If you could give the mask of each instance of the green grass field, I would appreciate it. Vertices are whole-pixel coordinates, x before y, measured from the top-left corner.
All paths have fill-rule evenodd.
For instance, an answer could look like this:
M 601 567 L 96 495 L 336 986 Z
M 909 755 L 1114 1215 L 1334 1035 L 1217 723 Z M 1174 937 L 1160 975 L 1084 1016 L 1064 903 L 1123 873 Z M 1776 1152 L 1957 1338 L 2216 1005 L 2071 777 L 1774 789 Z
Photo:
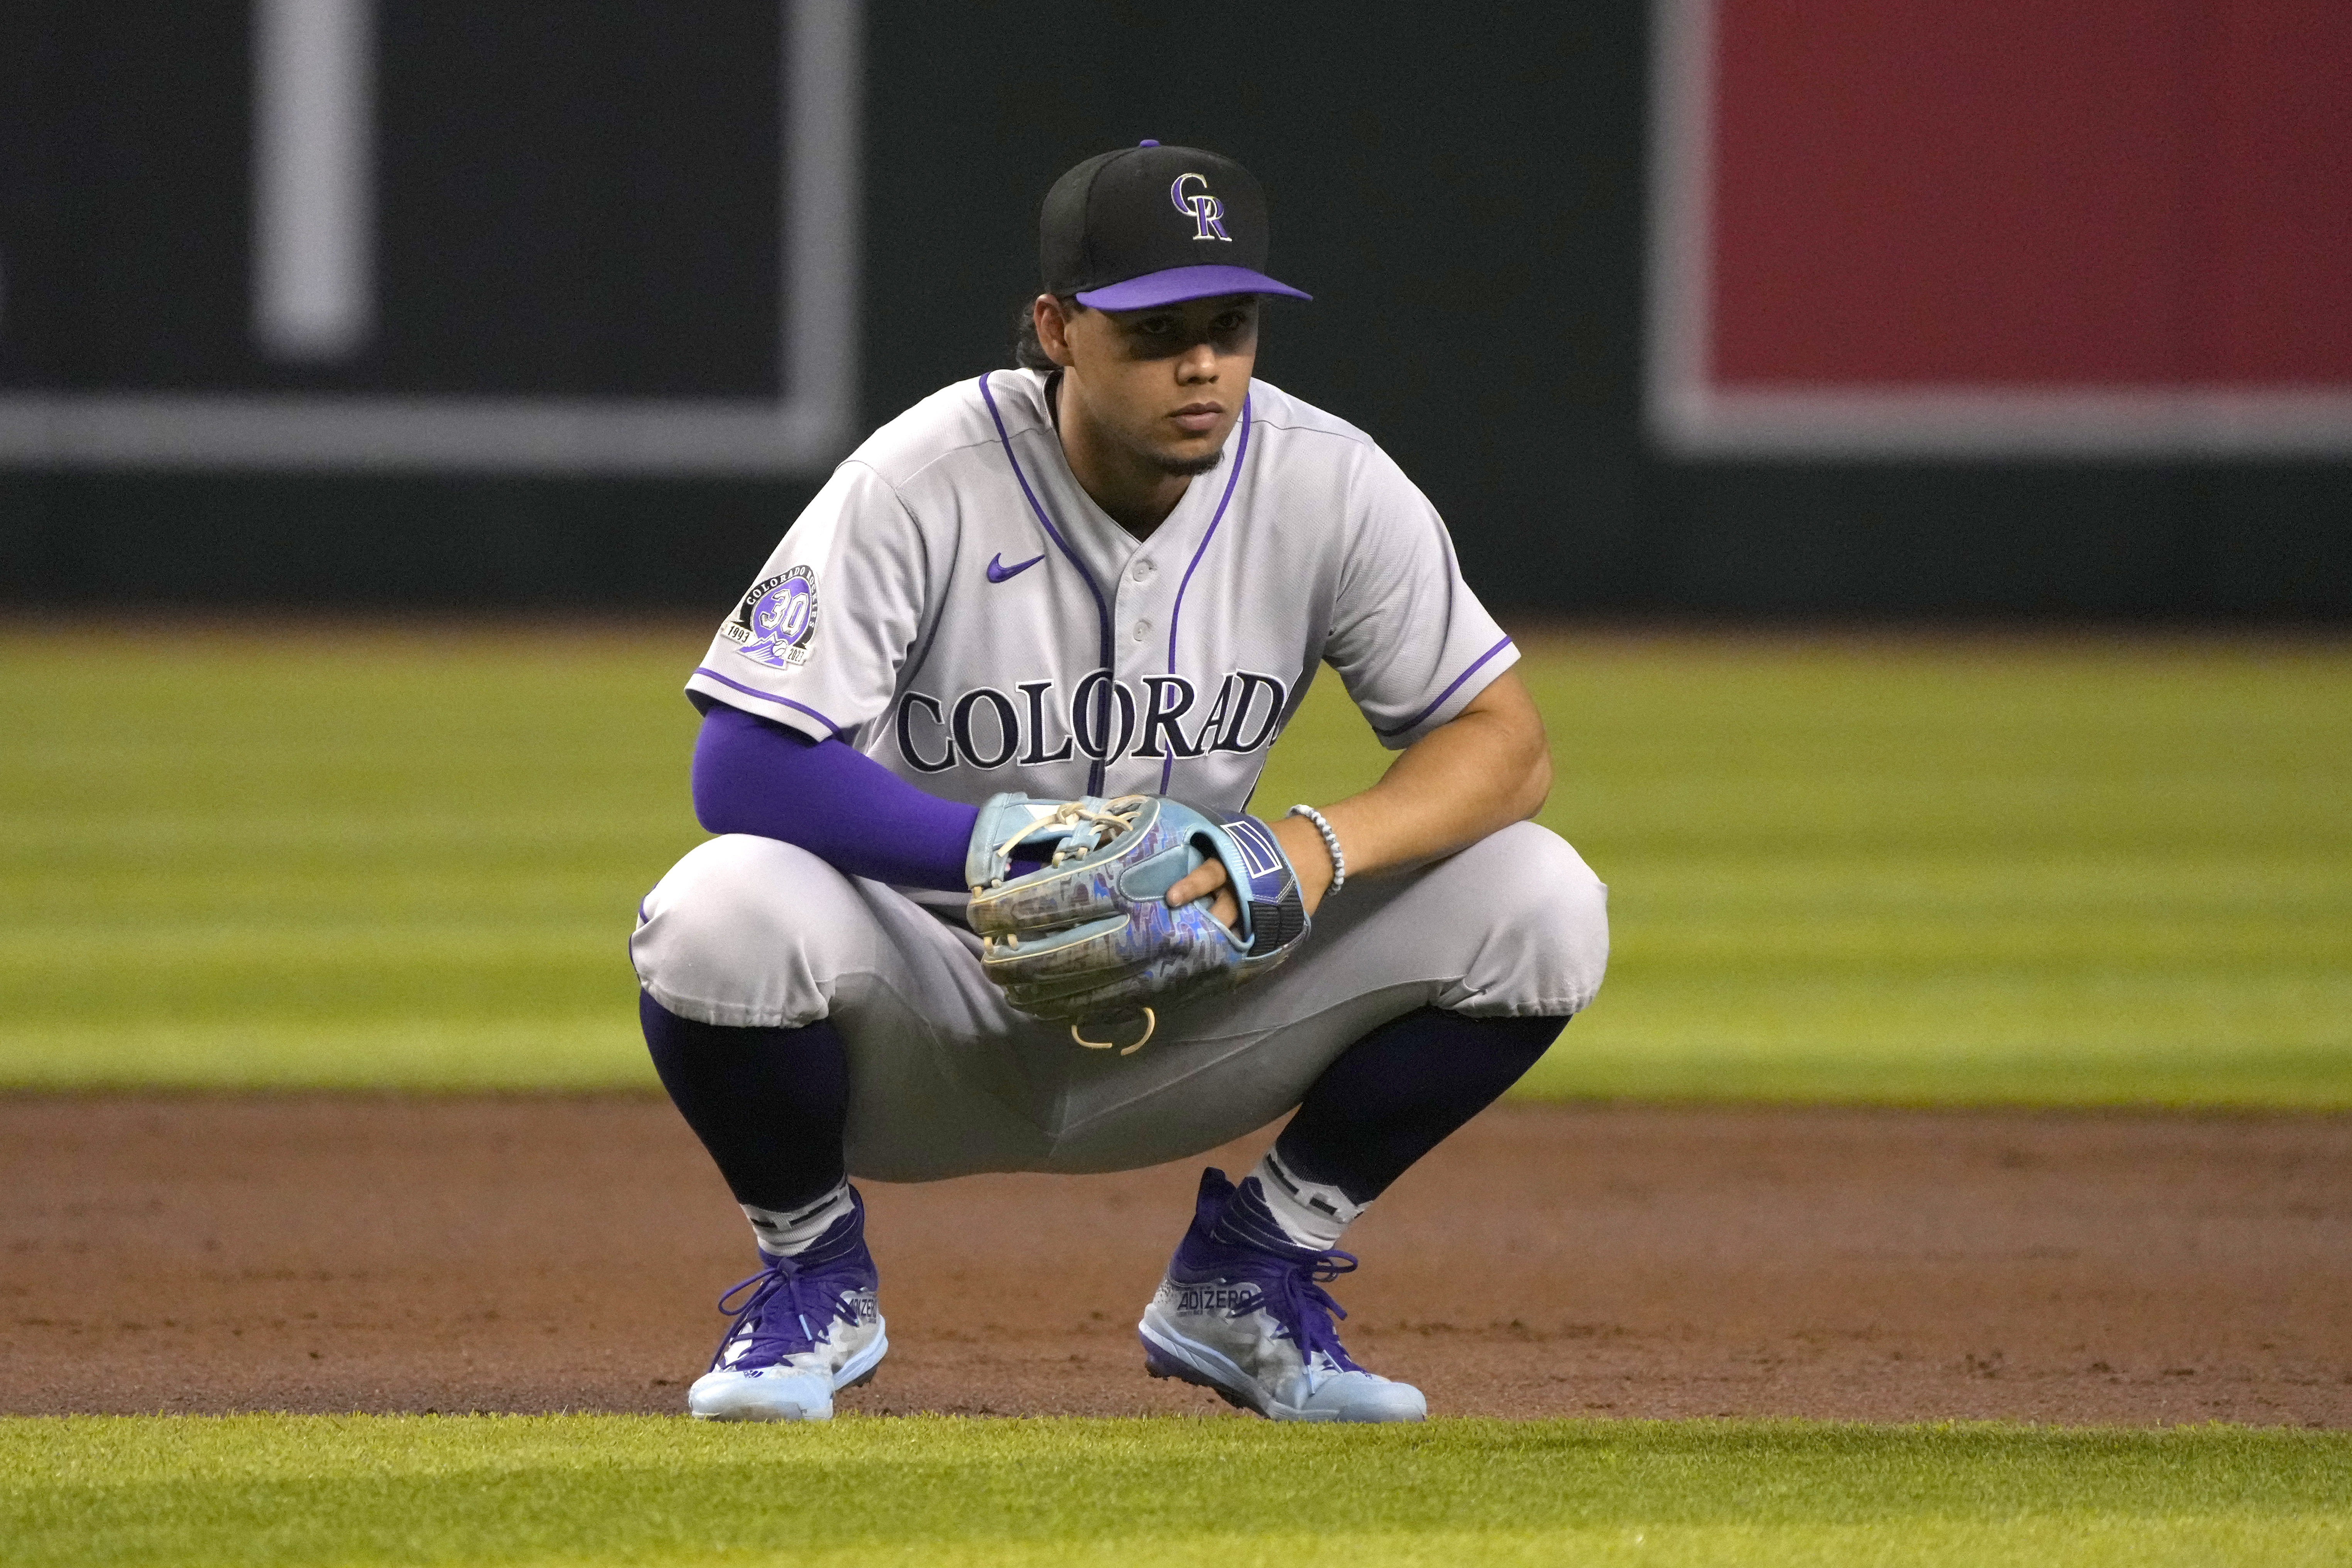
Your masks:
M 1548 641 L 1522 666 L 1549 718 L 1560 777 L 1545 817 L 1611 882 L 1616 954 L 1602 996 L 1521 1090 L 1538 1096 L 2344 1107 L 2352 1089 L 2352 648 L 2202 642 L 1878 642 L 1599 638 Z M 624 941 L 636 897 L 696 838 L 684 786 L 694 716 L 677 692 L 702 632 L 384 632 L 156 639 L 29 631 L 0 636 L 0 1081 L 21 1086 L 616 1086 L 653 1083 L 634 1036 Z M 1328 676 L 1276 751 L 1260 802 L 1329 799 L 1374 780 L 1386 761 Z
M 1542 643 L 1523 668 L 1549 720 L 1560 780 L 1546 816 L 1612 883 L 1615 956 L 1603 996 L 1520 1090 L 1535 1096 L 2347 1107 L 2352 1093 L 2352 647 L 2137 642 L 1590 638 Z M 1869 1563 L 2111 1564 L 2352 1563 L 2352 1436 L 2208 1428 L 2147 1433 L 1757 1425 L 1444 1421 L 1409 1431 L 1293 1430 L 1247 1421 L 863 1421 L 775 1431 L 619 1418 L 339 1418 L 0 1420 L 0 1559 L 11 1564 L 826 1562 L 956 1563 Z M 698 836 L 685 799 L 693 714 L 677 693 L 699 631 L 402 631 L 116 637 L 97 629 L 0 631 L 0 1086 L 41 1089 L 143 1087 L 647 1088 L 623 944 L 635 899 Z M 1328 679 L 1277 749 L 1260 801 L 1332 798 L 1373 780 L 1386 760 Z
M 1715 1423 L 1448 1422 L 1413 1429 L 1284 1428 L 1230 1420 L 841 1420 L 825 1428 L 715 1427 L 655 1418 L 249 1418 L 0 1422 L 0 1536 L 11 1564 L 694 1563 L 1301 1565 L 1548 1563 L 2017 1563 L 2092 1565 L 2339 1563 L 2352 1557 L 2352 1437 L 2209 1428 L 2148 1433 Z
M 1542 643 L 1523 667 L 1549 717 L 1560 778 L 1546 816 L 1612 884 L 1615 954 L 1603 996 L 1522 1089 L 1528 1095 L 1985 1102 L 2352 1106 L 2352 647 L 2145 642 L 1579 638 Z M 624 941 L 635 899 L 698 837 L 684 794 L 694 715 L 677 691 L 701 633 L 687 628 L 599 634 L 432 631 L 155 637 L 18 630 L 0 639 L 0 1082 L 19 1085 L 382 1085 L 419 1088 L 651 1085 L 634 1032 Z M 1328 676 L 1276 750 L 1260 802 L 1332 798 L 1371 781 L 1387 761 Z

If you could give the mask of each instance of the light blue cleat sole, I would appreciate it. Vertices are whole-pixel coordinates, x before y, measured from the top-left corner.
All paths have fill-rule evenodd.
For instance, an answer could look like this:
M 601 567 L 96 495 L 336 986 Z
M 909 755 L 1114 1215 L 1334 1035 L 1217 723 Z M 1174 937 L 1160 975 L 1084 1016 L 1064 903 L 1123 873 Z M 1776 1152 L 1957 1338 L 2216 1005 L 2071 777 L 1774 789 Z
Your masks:
M 850 1358 L 829 1379 L 815 1371 L 781 1375 L 764 1372 L 749 1373 L 712 1373 L 698 1380 L 688 1394 L 688 1415 L 698 1420 L 766 1422 L 829 1420 L 834 1414 L 833 1394 L 872 1382 L 888 1348 L 887 1334 L 877 1333 L 874 1341 Z
M 1326 1381 L 1300 1404 L 1285 1403 L 1222 1352 L 1180 1334 L 1148 1317 L 1138 1326 L 1148 1374 L 1155 1378 L 1180 1380 L 1210 1390 L 1235 1407 L 1277 1421 L 1381 1423 L 1425 1421 L 1427 1402 L 1417 1388 L 1362 1373 L 1346 1373 Z

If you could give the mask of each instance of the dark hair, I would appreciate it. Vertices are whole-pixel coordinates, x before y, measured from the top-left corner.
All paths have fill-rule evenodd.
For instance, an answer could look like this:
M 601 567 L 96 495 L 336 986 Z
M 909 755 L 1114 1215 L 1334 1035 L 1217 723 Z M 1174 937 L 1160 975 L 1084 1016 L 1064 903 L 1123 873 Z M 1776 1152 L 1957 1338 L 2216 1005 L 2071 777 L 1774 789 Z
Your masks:
M 1058 368 L 1044 349 L 1035 330 L 1033 295 L 1025 298 L 1019 309 L 1013 353 L 1016 366 L 1023 369 L 1049 372 Z M 1088 309 L 1072 297 L 1058 297 L 1066 317 Z

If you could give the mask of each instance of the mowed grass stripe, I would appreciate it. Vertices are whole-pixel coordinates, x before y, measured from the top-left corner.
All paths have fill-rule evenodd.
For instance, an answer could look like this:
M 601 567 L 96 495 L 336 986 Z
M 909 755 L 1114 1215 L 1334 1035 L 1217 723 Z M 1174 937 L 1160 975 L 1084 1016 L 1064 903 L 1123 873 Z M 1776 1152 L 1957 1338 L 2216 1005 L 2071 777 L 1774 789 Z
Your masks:
M 1441 1422 L 1416 1428 L 1299 1428 L 1238 1420 L 840 1420 L 828 1426 L 743 1428 L 632 1417 L 252 1417 L 0 1421 L 0 1525 L 12 1563 L 827 1562 L 1386 1563 L 1480 1561 L 2049 1563 L 2335 1562 L 2352 1548 L 2352 1436 L 2210 1427 L 2141 1433 L 1978 1426 L 1895 1428 L 1761 1423 Z
M 1548 715 L 1559 780 L 1545 816 L 1611 883 L 1614 958 L 1601 999 L 1520 1089 L 1522 1095 L 2352 1107 L 2352 647 L 2181 638 L 2096 641 L 1568 637 L 1531 641 L 1520 668 Z M 637 897 L 699 837 L 685 796 L 694 716 L 677 689 L 704 644 L 700 626 L 599 633 L 433 629 L 137 637 L 0 632 L 0 1085 L 446 1088 L 647 1086 L 622 945 Z M 1259 805 L 1333 798 L 1378 778 L 1382 752 L 1327 671 L 1273 754 Z
M 1522 1095 L 1948 1103 L 2352 1106 L 2352 816 L 2336 804 L 2352 770 L 2352 649 L 2340 645 L 2258 647 L 2215 640 L 1565 639 L 1538 645 L 1519 668 L 1546 714 L 1559 777 L 1542 820 L 1573 840 L 1612 888 L 1612 964 L 1600 1000 L 1519 1089 Z M 1261 799 L 1289 801 L 1321 777 L 1361 787 L 1380 761 L 1344 748 L 1360 721 L 1320 689 L 1278 747 Z

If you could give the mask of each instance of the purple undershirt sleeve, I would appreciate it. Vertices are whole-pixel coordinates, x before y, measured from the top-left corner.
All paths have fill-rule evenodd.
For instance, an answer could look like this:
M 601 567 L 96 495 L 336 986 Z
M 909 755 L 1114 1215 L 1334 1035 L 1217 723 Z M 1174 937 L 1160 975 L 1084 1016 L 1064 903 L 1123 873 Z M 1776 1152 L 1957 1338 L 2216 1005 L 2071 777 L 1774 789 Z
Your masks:
M 845 873 L 902 886 L 964 892 L 963 869 L 968 842 L 978 817 L 977 808 L 931 796 L 836 738 L 819 741 L 715 701 L 707 706 L 691 767 L 692 795 L 698 819 L 708 832 L 759 835 L 797 845 Z

